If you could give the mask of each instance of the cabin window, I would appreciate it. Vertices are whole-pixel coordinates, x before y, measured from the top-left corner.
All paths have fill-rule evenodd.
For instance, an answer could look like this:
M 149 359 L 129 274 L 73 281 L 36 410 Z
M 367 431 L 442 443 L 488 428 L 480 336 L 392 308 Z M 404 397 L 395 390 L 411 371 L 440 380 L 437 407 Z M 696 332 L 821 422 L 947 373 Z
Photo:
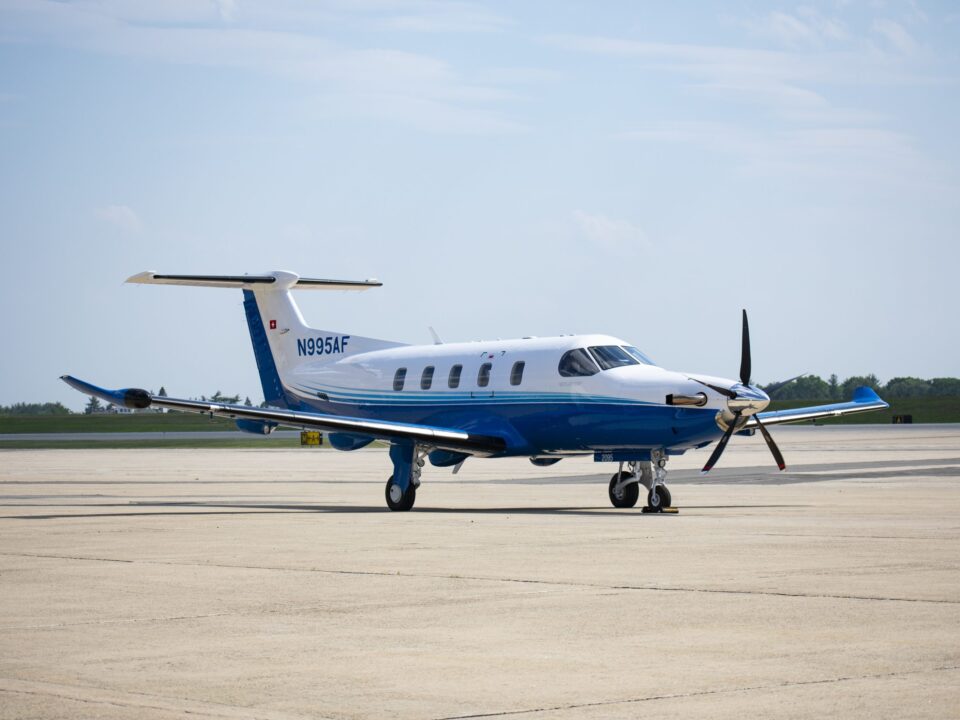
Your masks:
M 623 349 L 640 363 L 654 366 L 655 364 L 651 359 L 638 349 L 632 346 L 624 346 Z
M 480 387 L 485 387 L 489 384 L 492 365 L 491 363 L 483 363 L 479 369 L 477 379 L 477 385 Z
M 393 387 L 394 391 L 402 391 L 405 383 L 405 379 L 407 370 L 406 368 L 399 368 L 395 373 L 393 383 Z
M 511 371 L 510 380 L 511 385 L 516 386 L 520 385 L 522 381 L 525 364 L 525 361 L 518 361 L 513 364 Z
M 612 345 L 610 346 L 594 346 L 590 347 L 590 351 L 602 370 L 608 370 L 614 368 L 639 364 L 634 357 L 619 346 Z
M 426 366 L 422 373 L 420 385 L 422 390 L 427 390 L 431 389 L 435 366 Z
M 462 370 L 462 364 L 456 364 L 451 367 L 448 378 L 448 388 L 455 389 L 459 387 Z
M 579 348 L 566 352 L 561 358 L 558 367 L 559 374 L 564 377 L 590 376 L 600 371 L 585 349 Z

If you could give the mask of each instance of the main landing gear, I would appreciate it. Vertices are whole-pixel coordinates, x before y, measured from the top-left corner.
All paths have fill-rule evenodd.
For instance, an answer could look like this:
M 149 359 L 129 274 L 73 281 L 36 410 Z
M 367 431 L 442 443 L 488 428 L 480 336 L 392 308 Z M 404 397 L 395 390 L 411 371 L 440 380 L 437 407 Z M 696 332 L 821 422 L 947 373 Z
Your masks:
M 647 505 L 643 508 L 644 512 L 660 512 L 672 505 L 671 493 L 665 484 L 666 474 L 665 466 L 667 457 L 662 450 L 651 451 L 651 461 L 637 461 L 621 462 L 618 472 L 613 475 L 608 486 L 608 493 L 612 506 L 619 508 L 629 508 L 635 506 L 639 498 L 641 485 L 647 489 Z
M 393 511 L 409 511 L 414 506 L 416 498 L 416 491 L 420 484 L 420 476 L 429 450 L 412 443 L 392 443 L 390 450 L 390 457 L 394 467 L 394 471 L 387 481 L 385 489 L 385 497 L 388 508 Z

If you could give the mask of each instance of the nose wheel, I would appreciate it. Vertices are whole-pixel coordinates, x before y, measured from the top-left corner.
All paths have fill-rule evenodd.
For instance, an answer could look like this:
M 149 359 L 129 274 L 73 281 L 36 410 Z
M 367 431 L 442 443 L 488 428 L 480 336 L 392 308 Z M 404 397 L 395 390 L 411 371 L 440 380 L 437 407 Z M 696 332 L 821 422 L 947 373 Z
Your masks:
M 614 507 L 621 508 L 628 508 L 636 506 L 639 496 L 639 484 L 634 474 L 627 471 L 621 471 L 614 474 L 610 481 L 608 490 L 611 503 Z
M 669 489 L 664 485 L 657 485 L 648 492 L 647 501 L 647 508 L 653 512 L 659 512 L 666 508 L 671 507 L 672 503 L 672 499 Z

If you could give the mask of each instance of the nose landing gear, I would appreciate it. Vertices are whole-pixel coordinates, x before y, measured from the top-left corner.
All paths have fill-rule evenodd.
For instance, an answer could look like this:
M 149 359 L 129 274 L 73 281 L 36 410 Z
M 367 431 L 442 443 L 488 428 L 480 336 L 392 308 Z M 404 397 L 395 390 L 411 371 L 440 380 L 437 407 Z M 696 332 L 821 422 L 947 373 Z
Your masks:
M 635 461 L 621 462 L 618 472 L 613 475 L 608 486 L 608 493 L 612 506 L 619 508 L 634 507 L 639 499 L 641 485 L 648 490 L 647 504 L 642 511 L 646 513 L 657 513 L 671 508 L 672 502 L 671 493 L 665 484 L 666 474 L 665 468 L 667 457 L 663 450 L 653 450 L 650 461 Z

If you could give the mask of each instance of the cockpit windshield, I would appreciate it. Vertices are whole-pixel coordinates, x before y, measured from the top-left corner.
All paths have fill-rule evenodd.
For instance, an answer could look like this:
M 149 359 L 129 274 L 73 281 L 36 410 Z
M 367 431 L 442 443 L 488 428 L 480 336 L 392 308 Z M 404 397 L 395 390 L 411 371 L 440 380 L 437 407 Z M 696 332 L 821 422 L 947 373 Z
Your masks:
M 623 349 L 639 362 L 643 364 L 654 366 L 656 364 L 651 359 L 634 346 L 624 346 Z
M 615 345 L 608 346 L 593 346 L 589 348 L 590 352 L 603 371 L 614 368 L 638 364 L 639 361 L 626 352 L 623 348 Z
M 558 366 L 559 374 L 564 377 L 591 376 L 599 372 L 598 368 L 585 349 L 579 348 L 567 352 L 562 356 Z
M 605 345 L 607 346 L 591 346 L 587 348 L 579 348 L 568 351 L 561 357 L 558 367 L 559 374 L 564 377 L 590 376 L 599 372 L 621 367 L 643 364 L 654 365 L 653 361 L 636 348 L 631 346 Z

